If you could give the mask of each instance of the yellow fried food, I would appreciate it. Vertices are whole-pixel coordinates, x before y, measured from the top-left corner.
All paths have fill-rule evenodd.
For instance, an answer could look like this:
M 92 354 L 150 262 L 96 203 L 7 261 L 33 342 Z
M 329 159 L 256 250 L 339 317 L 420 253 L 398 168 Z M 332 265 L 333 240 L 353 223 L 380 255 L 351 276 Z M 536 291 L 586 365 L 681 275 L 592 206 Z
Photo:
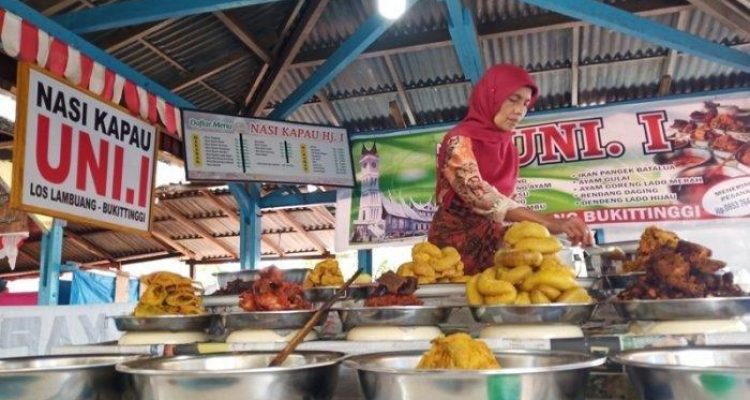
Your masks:
M 471 277 L 469 276 L 463 275 L 459 275 L 461 276 L 455 276 L 450 278 L 450 281 L 453 283 L 465 283 L 469 281 Z
M 515 298 L 516 289 L 510 282 L 489 277 L 484 274 L 480 274 L 476 285 L 478 290 L 483 296 L 499 296 L 513 293 L 513 298 Z
M 588 303 L 592 302 L 592 299 L 586 290 L 586 289 L 580 287 L 576 287 L 563 292 L 557 300 L 558 303 Z
M 431 243 L 427 242 L 419 243 L 412 248 L 412 257 L 419 253 L 424 253 L 428 255 L 433 258 L 440 258 L 442 255 L 441 249 Z
M 506 272 L 500 273 L 497 277 L 502 280 L 507 281 L 514 285 L 519 284 L 534 273 L 531 267 L 527 265 L 522 265 L 509 270 Z
M 338 261 L 333 258 L 328 258 L 316 264 L 312 270 L 307 275 L 303 283 L 303 287 L 307 288 L 325 286 L 340 286 L 345 282 L 339 266 Z
M 546 285 L 539 285 L 535 287 L 535 290 L 537 290 L 544 294 L 549 300 L 554 301 L 560 296 L 562 292 L 559 290 L 553 287 Z
M 141 282 L 146 288 L 134 310 L 133 314 L 137 317 L 145 317 L 170 314 L 199 314 L 204 312 L 201 299 L 197 294 L 192 281 L 189 279 L 173 273 L 167 272 L 156 272 L 141 278 Z
M 552 270 L 540 270 L 525 280 L 521 285 L 521 290 L 529 291 L 539 285 L 547 285 L 560 291 L 564 291 L 578 286 L 576 280 L 571 276 L 561 272 Z
M 494 254 L 494 262 L 496 266 L 513 267 L 517 267 L 522 265 L 526 265 L 534 267 L 538 266 L 543 262 L 543 257 L 541 253 L 537 251 L 511 250 L 507 250 L 501 249 Z
M 397 273 L 399 276 L 406 277 L 414 277 L 416 276 L 413 270 L 413 267 L 414 263 L 412 262 L 408 262 L 403 264 L 398 268 Z
M 518 293 L 516 298 L 513 303 L 515 305 L 527 305 L 531 304 L 530 296 L 528 292 L 521 292 L 519 293 Z
M 432 259 L 430 255 L 426 253 L 418 253 L 413 255 L 413 261 L 426 264 L 430 263 L 431 259 Z
M 469 305 L 483 305 L 483 297 L 479 292 L 477 288 L 477 282 L 480 276 L 481 275 L 477 274 L 469 278 L 469 279 L 466 283 L 466 293 L 467 301 Z
M 413 266 L 413 270 L 416 275 L 422 277 L 436 277 L 435 271 L 430 265 L 426 263 L 414 262 Z
M 523 221 L 512 225 L 506 232 L 503 238 L 504 242 L 513 245 L 525 238 L 545 238 L 550 236 L 550 234 L 546 227 L 537 223 L 527 221 Z
M 551 303 L 550 299 L 545 296 L 541 291 L 537 290 L 532 290 L 530 294 L 530 299 L 532 304 L 546 304 Z
M 459 253 L 454 253 L 456 254 L 451 254 L 445 255 L 441 258 L 434 261 L 433 266 L 436 271 L 441 271 L 452 268 L 455 265 L 461 261 Z
M 424 353 L 418 364 L 417 369 L 459 369 L 468 370 L 499 369 L 500 365 L 492 352 L 487 345 L 483 341 L 474 339 L 466 333 L 457 333 L 444 337 L 440 337 L 432 341 L 432 346 L 428 351 Z
M 422 285 L 423 284 L 430 284 L 435 283 L 437 282 L 437 278 L 434 276 L 430 277 L 424 276 L 417 276 L 418 284 Z
M 517 292 L 515 288 L 511 285 L 511 290 L 500 295 L 496 295 L 484 296 L 484 303 L 488 305 L 501 305 L 512 304 L 516 300 L 517 296 Z
M 519 240 L 514 246 L 514 250 L 522 250 L 535 251 L 546 254 L 551 253 L 556 253 L 562 249 L 562 245 L 559 240 L 555 237 L 550 236 L 545 238 L 527 238 Z

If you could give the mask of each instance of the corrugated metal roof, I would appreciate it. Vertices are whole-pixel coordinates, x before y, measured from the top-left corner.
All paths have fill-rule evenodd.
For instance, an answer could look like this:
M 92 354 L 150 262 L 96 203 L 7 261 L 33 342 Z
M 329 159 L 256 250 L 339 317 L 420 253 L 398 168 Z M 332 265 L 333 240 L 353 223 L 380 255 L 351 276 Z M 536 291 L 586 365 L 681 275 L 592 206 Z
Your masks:
M 483 60 L 486 66 L 504 63 L 519 65 L 531 71 L 556 69 L 570 66 L 572 50 L 572 36 L 569 29 L 502 37 L 493 39 L 482 40 Z
M 646 41 L 606 29 L 601 27 L 589 25 L 581 28 L 581 44 L 580 63 L 583 65 L 588 64 L 648 57 L 666 54 L 668 49 Z M 665 25 L 672 26 L 676 23 L 676 14 L 668 14 L 646 18 Z
M 441 82 L 450 81 L 463 80 L 464 75 L 456 55 L 454 48 L 450 45 L 445 47 L 433 48 L 412 52 L 395 54 L 392 58 L 396 71 L 404 85 L 408 87 L 418 86 L 430 86 Z

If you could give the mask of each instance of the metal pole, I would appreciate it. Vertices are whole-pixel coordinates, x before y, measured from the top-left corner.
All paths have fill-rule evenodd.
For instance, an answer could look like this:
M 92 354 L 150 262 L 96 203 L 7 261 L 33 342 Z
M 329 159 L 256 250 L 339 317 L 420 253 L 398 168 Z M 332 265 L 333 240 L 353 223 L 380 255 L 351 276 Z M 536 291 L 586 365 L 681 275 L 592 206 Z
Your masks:
M 54 218 L 50 231 L 43 234 L 41 246 L 40 273 L 38 299 L 38 305 L 58 305 L 59 281 L 61 269 L 61 264 L 63 241 L 63 228 L 65 221 Z
M 240 208 L 240 267 L 242 270 L 258 268 L 260 264 L 261 248 L 261 232 L 260 184 L 252 183 L 246 186 L 238 183 L 230 183 L 229 188 L 236 200 Z
M 373 261 L 372 254 L 372 249 L 366 250 L 358 250 L 358 267 L 364 271 L 362 272 L 372 275 L 372 265 Z

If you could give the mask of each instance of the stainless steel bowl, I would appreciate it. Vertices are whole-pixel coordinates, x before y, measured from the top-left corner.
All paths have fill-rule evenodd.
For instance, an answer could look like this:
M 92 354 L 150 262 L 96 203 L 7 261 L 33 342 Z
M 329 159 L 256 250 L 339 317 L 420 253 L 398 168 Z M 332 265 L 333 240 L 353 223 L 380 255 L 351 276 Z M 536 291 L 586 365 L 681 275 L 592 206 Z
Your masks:
M 597 303 L 581 304 L 554 304 L 553 304 L 493 306 L 471 306 L 470 310 L 474 319 L 478 322 L 494 324 L 523 324 L 546 323 L 555 323 L 582 324 L 588 321 L 596 308 Z
M 676 400 L 680 399 L 701 400 L 750 400 L 750 347 L 703 347 L 701 348 L 667 348 L 631 351 L 619 354 L 611 358 L 616 362 L 622 364 L 641 399 L 658 400 Z
M 315 352 L 298 352 L 291 354 L 281 367 L 267 368 L 268 363 L 275 357 L 276 352 L 263 352 L 173 357 L 134 361 L 117 365 L 117 370 L 132 376 L 138 398 L 142 400 L 219 400 L 242 399 L 326 400 L 332 398 L 337 381 L 339 366 L 344 353 L 317 351 Z
M 130 315 L 125 315 L 112 317 L 118 330 L 123 331 L 169 331 L 173 332 L 184 331 L 193 331 L 197 332 L 207 330 L 210 326 L 214 316 L 210 314 L 202 314 L 198 315 L 168 315 L 145 317 L 137 317 Z
M 288 311 L 266 311 L 246 312 L 228 313 L 222 315 L 223 324 L 226 329 L 232 331 L 242 329 L 297 329 L 303 327 L 317 310 L 290 310 Z M 326 321 L 328 313 L 324 312 L 319 321 L 318 325 L 322 325 Z
M 418 399 L 441 400 L 469 399 L 474 400 L 507 399 L 522 400 L 541 399 L 552 400 L 583 399 L 590 369 L 603 364 L 607 360 L 582 353 L 512 350 L 494 353 L 502 368 L 498 370 L 464 371 L 452 370 L 415 370 L 422 353 L 413 351 L 405 352 L 370 354 L 351 357 L 343 365 L 358 371 L 361 388 L 367 400 Z
M 317 287 L 304 290 L 304 298 L 308 301 L 316 303 L 324 302 L 331 298 L 340 287 Z M 350 299 L 357 300 L 366 299 L 375 289 L 375 285 L 355 285 L 348 288 L 340 298 L 340 300 Z
M 627 301 L 617 300 L 611 302 L 619 315 L 627 320 L 641 321 L 656 320 L 654 321 L 673 320 L 719 319 L 738 317 L 750 314 L 750 297 L 729 297 L 723 298 L 674 299 L 664 300 L 631 300 Z
M 114 355 L 88 355 L 84 356 L 45 356 L 1 359 L 0 364 L 0 400 L 106 400 L 135 399 L 133 391 L 127 377 L 115 372 L 115 364 L 138 358 L 138 356 Z
M 344 330 L 348 331 L 352 328 L 358 326 L 436 326 L 447 321 L 453 308 L 449 306 L 394 306 L 392 307 L 358 307 L 342 308 L 336 309 L 342 322 Z

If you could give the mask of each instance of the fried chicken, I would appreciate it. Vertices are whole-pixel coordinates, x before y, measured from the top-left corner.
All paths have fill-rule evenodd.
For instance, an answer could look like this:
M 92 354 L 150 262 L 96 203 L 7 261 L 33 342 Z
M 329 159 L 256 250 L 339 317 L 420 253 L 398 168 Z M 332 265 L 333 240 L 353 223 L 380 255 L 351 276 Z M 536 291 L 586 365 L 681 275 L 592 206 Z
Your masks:
M 719 274 L 719 270 L 726 266 L 723 262 L 711 259 L 711 251 L 706 247 L 690 242 L 679 240 L 675 247 L 664 246 L 652 252 L 649 256 L 642 259 L 646 274 L 641 277 L 617 296 L 622 300 L 641 299 L 667 299 L 742 296 L 743 292 L 733 281 L 733 275 L 729 273 Z
M 311 309 L 312 305 L 304 299 L 302 286 L 296 284 L 287 282 L 282 271 L 275 267 L 271 267 L 260 272 L 260 278 L 253 283 L 251 288 L 240 294 L 239 306 L 244 310 L 249 311 L 274 311 Z

